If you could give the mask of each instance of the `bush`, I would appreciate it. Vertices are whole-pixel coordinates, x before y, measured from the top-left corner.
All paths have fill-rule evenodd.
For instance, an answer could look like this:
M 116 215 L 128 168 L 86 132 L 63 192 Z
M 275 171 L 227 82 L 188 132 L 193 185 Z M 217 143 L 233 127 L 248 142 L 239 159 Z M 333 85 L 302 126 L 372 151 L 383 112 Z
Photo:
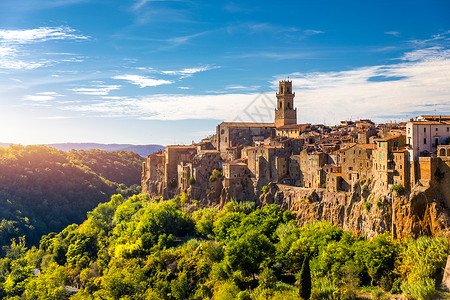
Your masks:
M 369 202 L 365 202 L 363 205 L 363 206 L 367 211 L 371 211 L 370 210 L 372 206 L 373 205 Z
M 313 285 L 310 299 L 313 300 L 334 300 L 333 295 L 336 291 L 337 289 L 335 285 L 332 280 L 328 277 L 320 277 L 313 281 Z
M 264 194 L 268 192 L 269 191 L 269 187 L 267 186 L 263 186 L 261 190 L 262 193 Z
M 380 207 L 378 208 L 382 207 L 383 203 L 379 198 L 375 203 L 377 207 Z
M 213 182 L 222 177 L 223 175 L 221 170 L 214 169 L 211 176 L 209 177 L 209 181 L 212 182 Z
M 322 187 L 322 188 L 326 188 L 327 187 L 325 182 L 324 184 L 323 182 Z
M 397 192 L 398 195 L 403 194 L 404 190 L 404 189 L 402 185 L 398 185 L 394 184 L 395 185 L 392 185 L 391 189 L 396 192 Z
M 195 184 L 195 182 L 196 182 L 194 177 L 190 177 L 188 181 L 188 184 L 191 186 Z

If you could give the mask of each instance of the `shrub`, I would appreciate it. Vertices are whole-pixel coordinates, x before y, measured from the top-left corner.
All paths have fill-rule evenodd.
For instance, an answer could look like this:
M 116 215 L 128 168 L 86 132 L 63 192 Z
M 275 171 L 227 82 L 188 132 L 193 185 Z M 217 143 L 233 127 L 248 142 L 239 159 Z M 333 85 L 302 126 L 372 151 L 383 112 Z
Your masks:
M 268 192 L 269 191 L 269 187 L 267 186 L 263 186 L 261 190 L 262 193 L 264 194 Z
M 212 182 L 213 182 L 222 177 L 223 175 L 221 170 L 214 169 L 211 176 L 209 177 L 209 181 Z
M 323 183 L 322 186 L 322 188 L 326 188 L 326 183 Z
M 170 188 L 176 188 L 178 184 L 177 178 L 175 177 L 173 177 L 170 181 L 168 185 L 169 185 Z
M 375 203 L 377 207 L 380 207 L 378 208 L 382 207 L 383 203 L 379 198 Z
M 393 184 L 395 185 L 392 185 L 391 189 L 396 192 L 398 193 L 396 194 L 403 194 L 404 190 L 403 186 L 401 185 Z
M 189 186 L 190 185 L 194 185 L 195 183 L 196 182 L 194 177 L 190 177 L 188 181 Z
M 332 280 L 328 277 L 324 276 L 326 277 L 320 277 L 313 281 L 313 285 L 310 299 L 313 300 L 334 300 L 333 295 L 336 291 L 337 289 L 335 285 Z
M 368 211 L 371 209 L 372 205 L 371 203 L 367 201 L 367 203 L 366 201 L 363 205 L 363 207 Z

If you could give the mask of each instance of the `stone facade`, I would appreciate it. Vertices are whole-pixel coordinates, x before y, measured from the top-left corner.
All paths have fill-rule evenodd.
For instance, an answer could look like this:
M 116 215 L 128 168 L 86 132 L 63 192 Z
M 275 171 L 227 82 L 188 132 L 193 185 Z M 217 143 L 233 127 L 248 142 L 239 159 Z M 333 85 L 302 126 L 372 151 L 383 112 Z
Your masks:
M 438 186 L 450 205 L 450 176 L 450 146 L 445 145 L 450 117 L 424 117 L 407 123 L 375 125 L 371 120 L 343 121 L 338 127 L 330 127 L 323 125 L 298 124 L 291 81 L 280 81 L 274 119 L 274 123 L 221 122 L 216 128 L 216 134 L 204 139 L 199 143 L 186 146 L 180 145 L 167 146 L 164 152 L 155 153 L 148 156 L 143 164 L 142 191 L 154 196 L 161 195 L 166 199 L 185 191 L 191 199 L 214 201 L 222 204 L 233 196 L 238 200 L 254 200 L 259 197 L 263 186 L 273 187 L 279 185 L 320 190 L 329 193 L 362 193 L 361 182 L 368 182 L 378 193 L 391 191 L 392 185 L 402 185 L 408 194 L 419 182 L 424 188 Z M 423 146 L 438 136 L 437 144 L 428 149 Z M 424 137 L 418 133 L 422 131 L 433 135 Z M 420 139 L 427 139 L 427 143 L 420 144 Z M 209 179 L 214 172 L 213 180 Z M 420 155 L 426 152 L 427 156 Z
M 275 126 L 278 127 L 289 125 L 293 125 L 297 124 L 297 111 L 294 105 L 294 101 L 295 93 L 292 92 L 292 81 L 279 81 L 279 91 L 276 95 L 277 99 L 277 107 L 275 110 Z

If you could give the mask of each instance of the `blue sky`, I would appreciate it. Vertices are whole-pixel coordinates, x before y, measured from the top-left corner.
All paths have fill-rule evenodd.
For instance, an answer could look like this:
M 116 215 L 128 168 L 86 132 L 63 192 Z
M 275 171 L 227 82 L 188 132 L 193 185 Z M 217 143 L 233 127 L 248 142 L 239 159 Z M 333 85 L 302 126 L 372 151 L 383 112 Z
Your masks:
M 450 113 L 450 1 L 387 1 L 237 1 L 67 0 L 1 0 L 0 6 L 0 141 L 26 144 L 64 142 L 90 142 L 147 144 L 152 143 L 167 144 L 190 143 L 214 132 L 216 125 L 222 121 L 272 121 L 278 80 L 290 78 L 293 82 L 299 122 L 335 124 L 344 119 L 370 118 L 378 122 L 406 120 L 419 114 Z

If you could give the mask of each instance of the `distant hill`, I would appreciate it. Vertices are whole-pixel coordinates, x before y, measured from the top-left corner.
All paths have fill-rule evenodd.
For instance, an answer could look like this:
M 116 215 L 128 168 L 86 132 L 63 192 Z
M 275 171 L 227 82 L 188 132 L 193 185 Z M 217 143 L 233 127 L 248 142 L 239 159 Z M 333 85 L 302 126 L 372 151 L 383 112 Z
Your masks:
M 164 150 L 165 148 L 164 146 L 155 144 L 145 145 L 120 144 L 111 144 L 89 143 L 57 143 L 53 144 L 46 144 L 46 146 L 53 147 L 59 150 L 65 151 L 69 151 L 73 149 L 76 150 L 90 150 L 95 149 L 107 151 L 131 151 L 136 153 L 143 157 L 160 150 Z
M 37 245 L 42 235 L 53 231 L 58 232 L 70 224 L 75 223 L 81 223 L 86 217 L 86 213 L 94 208 L 100 203 L 108 201 L 112 194 L 121 193 L 124 197 L 140 192 L 141 165 L 145 158 L 134 152 L 129 151 L 79 150 L 64 151 L 40 145 L 32 145 L 24 147 L 21 144 L 0 148 L 0 257 L 3 246 L 8 245 L 12 239 L 25 235 L 28 245 Z
M 136 153 L 143 157 L 145 157 L 150 154 L 166 148 L 161 145 L 152 144 L 146 145 L 120 144 L 112 144 L 90 143 L 55 143 L 53 144 L 43 144 L 46 146 L 52 147 L 62 151 L 79 150 L 90 150 L 95 149 L 114 152 L 115 151 L 131 151 Z M 0 147 L 9 147 L 10 143 L 0 143 Z

